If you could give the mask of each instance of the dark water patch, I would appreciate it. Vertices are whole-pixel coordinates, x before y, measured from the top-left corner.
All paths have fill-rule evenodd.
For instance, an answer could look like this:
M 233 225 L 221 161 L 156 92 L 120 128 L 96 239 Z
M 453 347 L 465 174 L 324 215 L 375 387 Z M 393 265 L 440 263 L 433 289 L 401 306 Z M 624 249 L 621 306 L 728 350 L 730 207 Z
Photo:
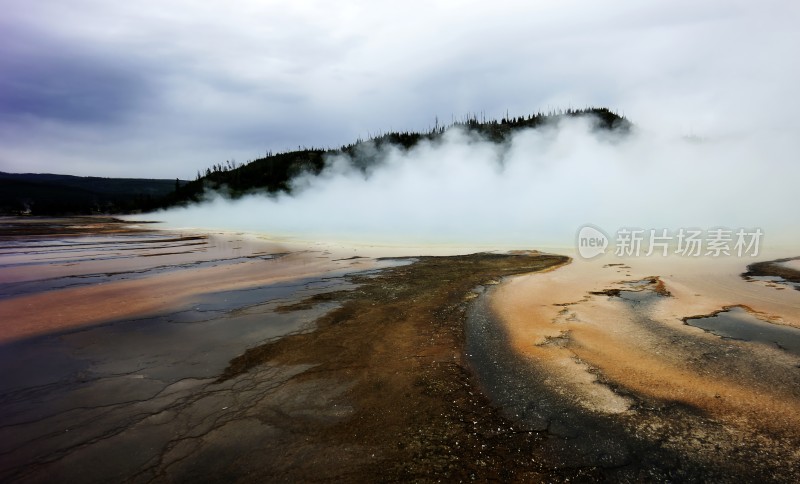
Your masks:
M 285 253 L 268 254 L 214 259 L 162 265 L 145 269 L 107 273 L 85 274 L 67 276 L 40 280 L 11 283 L 0 283 L 0 298 L 7 297 L 12 297 L 42 292 L 123 280 L 134 280 L 183 270 L 211 268 L 260 260 L 267 261 L 275 260 L 287 254 Z
M 208 246 L 208 243 L 203 241 L 197 242 L 167 242 L 155 241 L 161 244 L 157 246 L 152 246 L 137 242 L 129 242 L 128 245 L 121 247 L 114 245 L 84 244 L 71 244 L 59 246 L 38 247 L 35 251 L 28 248 L 22 249 L 10 247 L 5 248 L 6 252 L 0 252 L 0 255 L 23 255 L 27 256 L 44 255 L 48 255 L 57 256 L 62 254 L 75 253 L 105 253 L 110 252 L 115 253 L 129 251 L 154 251 L 184 247 Z
M 208 240 L 208 236 L 186 236 L 178 237 L 155 234 L 139 234 L 133 235 L 122 234 L 112 237 L 78 237 L 67 239 L 55 239 L 35 241 L 26 240 L 5 242 L 9 245 L 0 245 L 0 250 L 17 250 L 26 249 L 26 253 L 35 253 L 27 248 L 44 249 L 64 249 L 111 246 L 124 245 L 141 245 L 145 247 L 149 244 L 171 244 L 185 242 L 200 244 L 204 243 Z M 129 248 L 120 248 L 117 250 L 129 250 Z
M 157 256 L 174 254 L 175 252 L 162 252 L 168 250 L 174 250 L 188 247 L 190 249 L 181 251 L 181 253 L 197 252 L 201 247 L 208 247 L 207 242 L 190 242 L 188 243 L 178 243 L 150 246 L 145 245 L 122 247 L 96 247 L 92 246 L 78 247 L 65 246 L 65 248 L 43 250 L 41 251 L 24 250 L 2 253 L 0 255 L 0 268 L 27 266 L 32 266 L 56 263 L 60 264 L 123 259 L 136 258 L 142 256 Z M 24 256 L 30 260 L 18 262 L 10 261 L 6 258 Z
M 733 306 L 707 316 L 692 317 L 683 319 L 685 324 L 705 330 L 723 338 L 760 343 L 779 348 L 800 357 L 800 329 L 771 323 L 763 320 L 742 307 Z

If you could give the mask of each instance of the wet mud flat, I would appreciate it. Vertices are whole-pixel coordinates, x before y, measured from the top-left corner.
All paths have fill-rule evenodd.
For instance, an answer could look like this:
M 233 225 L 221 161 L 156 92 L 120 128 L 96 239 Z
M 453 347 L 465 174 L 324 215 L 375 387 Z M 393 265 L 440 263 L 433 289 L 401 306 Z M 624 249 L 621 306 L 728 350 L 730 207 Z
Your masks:
M 290 252 L 277 244 L 248 240 L 239 234 L 190 234 L 131 228 L 121 221 L 100 217 L 48 219 L 26 218 L 0 221 L 8 231 L 0 231 L 0 405 L 0 482 L 68 482 L 151 481 L 173 476 L 164 470 L 180 462 L 194 470 L 210 456 L 214 466 L 231 470 L 232 474 L 213 473 L 205 477 L 215 479 L 248 474 L 248 466 L 231 464 L 241 456 L 239 451 L 222 452 L 222 447 L 268 453 L 282 433 L 268 425 L 257 425 L 253 412 L 282 422 L 298 406 L 310 412 L 344 389 L 341 385 L 306 391 L 307 408 L 299 391 L 288 390 L 283 383 L 310 366 L 264 366 L 225 382 L 217 381 L 231 360 L 249 348 L 291 334 L 313 331 L 315 319 L 338 305 L 331 301 L 293 312 L 276 312 L 275 308 L 330 291 L 354 288 L 344 275 L 400 264 L 395 261 L 334 260 L 333 255 L 319 252 Z M 261 470 L 261 458 L 254 461 Z
M 550 273 L 516 277 L 486 289 L 471 310 L 467 325 L 467 351 L 483 388 L 500 410 L 518 429 L 542 433 L 541 456 L 555 469 L 578 470 L 587 481 L 651 482 L 798 482 L 800 470 L 800 360 L 795 350 L 797 306 L 790 306 L 796 293 L 749 284 L 725 267 L 724 278 L 705 267 L 697 276 L 685 277 L 671 265 L 659 275 L 637 268 L 635 261 L 624 264 L 570 266 Z M 717 297 L 741 300 L 753 306 L 731 304 Z M 719 307 L 706 313 L 696 308 Z
M 416 257 L 414 264 L 380 270 L 377 274 L 348 276 L 358 286 L 355 290 L 322 294 L 278 310 L 283 311 L 303 310 L 334 299 L 342 305 L 316 321 L 316 331 L 289 336 L 250 350 L 233 360 L 220 379 L 224 383 L 266 363 L 284 366 L 313 365 L 313 369 L 295 377 L 294 383 L 314 387 L 325 381 L 348 385 L 339 402 L 342 414 L 326 421 L 311 419 L 312 426 L 303 428 L 304 439 L 286 452 L 288 456 L 298 453 L 307 458 L 302 465 L 294 461 L 277 460 L 283 472 L 270 477 L 285 480 L 422 481 L 489 479 L 529 481 L 564 477 L 563 470 L 554 470 L 535 458 L 541 437 L 539 432 L 520 431 L 507 419 L 500 415 L 476 384 L 464 351 L 464 322 L 474 295 L 473 288 L 504 276 L 546 269 L 564 262 L 566 257 L 533 253 L 504 255 L 490 254 L 444 257 Z M 565 476 L 578 475 L 569 469 Z
M 50 222 L 51 228 L 26 235 L 21 227 L 0 239 L 0 311 L 3 323 L 0 346 L 0 480 L 28 482 L 164 482 L 207 481 L 260 482 L 335 481 L 514 481 L 729 482 L 742 480 L 796 482 L 800 466 L 800 362 L 794 354 L 774 345 L 719 336 L 663 317 L 687 315 L 664 304 L 696 297 L 689 314 L 713 316 L 720 303 L 699 298 L 697 289 L 665 276 L 644 275 L 629 265 L 600 267 L 601 283 L 581 285 L 588 280 L 566 257 L 532 252 L 381 259 L 324 250 L 297 250 L 235 234 L 197 234 L 131 229 L 115 221 Z M 521 324 L 509 325 L 507 312 L 521 301 L 502 299 L 508 291 L 541 312 L 520 311 Z M 778 291 L 745 282 L 735 273 L 739 283 L 780 297 L 778 308 L 792 307 L 795 291 Z M 567 294 L 547 292 L 561 283 L 575 290 Z M 544 278 L 545 286 L 517 284 Z
M 74 220 L 61 220 L 27 234 L 18 226 L 4 237 L 1 259 L 3 331 L 0 349 L 0 480 L 24 482 L 139 482 L 194 481 L 282 482 L 340 480 L 543 479 L 575 474 L 550 468 L 533 459 L 541 434 L 519 431 L 495 410 L 476 384 L 464 354 L 464 321 L 476 286 L 504 276 L 540 270 L 565 262 L 566 257 L 532 253 L 376 260 L 317 251 L 288 251 L 270 244 L 250 243 L 235 234 L 195 236 L 127 229 L 114 220 L 93 220 L 76 229 Z

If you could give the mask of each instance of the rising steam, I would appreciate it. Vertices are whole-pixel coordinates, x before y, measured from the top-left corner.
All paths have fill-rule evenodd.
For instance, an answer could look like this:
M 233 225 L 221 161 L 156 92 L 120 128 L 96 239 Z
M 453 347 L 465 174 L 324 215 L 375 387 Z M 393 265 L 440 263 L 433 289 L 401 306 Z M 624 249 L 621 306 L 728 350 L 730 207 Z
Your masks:
M 794 195 L 800 175 L 800 165 L 791 159 L 797 152 L 796 140 L 776 134 L 754 132 L 727 138 L 669 137 L 637 128 L 626 134 L 596 129 L 589 118 L 567 118 L 547 127 L 516 132 L 506 144 L 495 144 L 459 129 L 451 129 L 439 140 L 421 143 L 408 151 L 393 147 L 365 151 L 357 157 L 369 157 L 373 162 L 367 170 L 356 169 L 364 160 L 332 155 L 320 176 L 306 175 L 295 180 L 293 193 L 276 196 L 253 194 L 234 201 L 218 193 L 210 193 L 204 203 L 159 213 L 155 217 L 173 227 L 194 227 L 254 231 L 309 240 L 336 240 L 399 244 L 446 244 L 536 247 L 572 244 L 577 228 L 589 222 L 615 232 L 619 227 L 664 228 L 699 227 L 762 228 L 766 242 L 791 246 L 798 240 Z

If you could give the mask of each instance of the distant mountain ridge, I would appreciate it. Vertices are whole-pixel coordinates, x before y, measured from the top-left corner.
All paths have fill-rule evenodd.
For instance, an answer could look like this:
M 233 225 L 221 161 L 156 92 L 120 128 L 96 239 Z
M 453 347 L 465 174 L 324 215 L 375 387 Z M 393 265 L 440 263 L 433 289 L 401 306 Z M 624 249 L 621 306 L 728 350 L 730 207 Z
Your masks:
M 176 191 L 176 180 L 162 179 L 112 178 L 74 176 L 56 174 L 12 173 L 0 172 L 0 213 L 11 214 L 54 215 L 104 213 L 126 213 L 134 211 L 154 209 L 161 204 L 164 197 Z

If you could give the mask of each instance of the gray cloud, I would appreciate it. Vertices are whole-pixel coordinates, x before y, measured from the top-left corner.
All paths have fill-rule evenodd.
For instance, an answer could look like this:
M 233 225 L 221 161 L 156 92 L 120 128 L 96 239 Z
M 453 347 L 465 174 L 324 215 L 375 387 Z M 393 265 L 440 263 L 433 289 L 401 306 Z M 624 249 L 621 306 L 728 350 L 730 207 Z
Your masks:
M 710 137 L 735 137 L 755 130 L 793 132 L 798 126 L 796 116 L 800 103 L 794 92 L 800 76 L 792 57 L 800 40 L 798 7 L 791 2 L 680 1 L 658 4 L 619 0 L 607 2 L 411 2 L 401 6 L 371 2 L 277 2 L 243 1 L 225 5 L 184 0 L 144 1 L 129 5 L 88 0 L 24 2 L 20 0 L 3 0 L 0 115 L 0 171 L 48 171 L 116 176 L 191 177 L 197 169 L 231 157 L 243 162 L 266 151 L 290 149 L 300 145 L 337 146 L 376 130 L 426 128 L 436 116 L 443 120 L 469 112 L 525 114 L 550 107 L 605 105 L 623 112 L 642 128 L 676 136 L 689 133 Z
M 0 45 L 0 116 L 6 122 L 18 122 L 30 118 L 69 123 L 99 123 L 118 122 L 137 109 L 155 94 L 133 66 L 127 66 L 114 59 L 92 57 L 74 48 L 64 46 L 54 43 L 33 46 L 28 44 L 24 50 L 14 50 L 9 43 Z

